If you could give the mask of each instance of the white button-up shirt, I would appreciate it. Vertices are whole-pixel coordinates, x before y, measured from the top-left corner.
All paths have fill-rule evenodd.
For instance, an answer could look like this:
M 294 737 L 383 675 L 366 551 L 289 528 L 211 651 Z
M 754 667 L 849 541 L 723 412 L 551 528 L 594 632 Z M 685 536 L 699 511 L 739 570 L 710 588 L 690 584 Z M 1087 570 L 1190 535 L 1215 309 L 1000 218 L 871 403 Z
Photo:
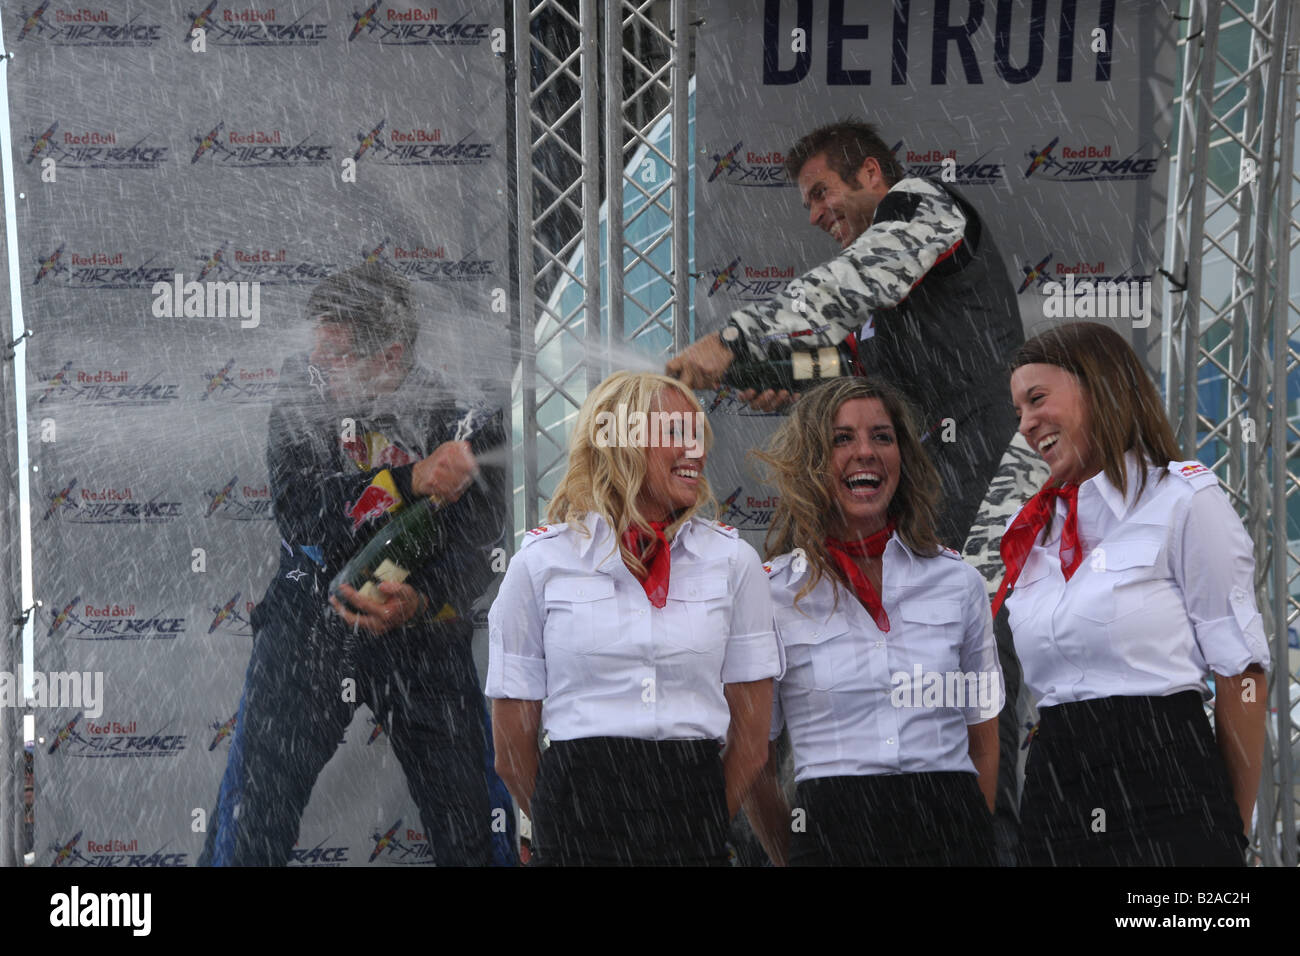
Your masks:
M 891 626 L 882 633 L 853 592 L 826 577 L 795 606 L 794 599 L 812 568 L 795 554 L 782 555 L 768 565 L 778 633 L 787 664 L 774 703 L 772 737 L 786 724 L 792 740 L 796 781 L 833 776 L 954 771 L 977 772 L 969 755 L 968 725 L 995 718 L 1003 706 L 1004 692 L 985 583 L 979 573 L 950 550 L 925 559 L 910 551 L 896 533 L 888 540 L 882 559 L 882 602 Z
M 731 718 L 722 685 L 776 677 L 781 671 L 767 582 L 758 554 L 729 527 L 693 516 L 679 529 L 670 545 L 670 578 L 665 608 L 655 608 L 622 559 L 611 528 L 600 516 L 587 515 L 588 536 L 565 523 L 531 531 L 512 560 L 489 616 L 488 697 L 543 701 L 542 721 L 551 741 L 610 735 L 655 740 L 712 738 L 724 742 Z
M 1253 592 L 1254 563 L 1251 542 L 1212 472 L 1196 462 L 1174 462 L 1166 469 L 1145 466 L 1131 450 L 1126 456 L 1129 491 L 1125 495 L 1101 473 L 1079 485 L 1076 515 L 1083 560 L 1067 583 L 1058 552 L 1068 505 L 1059 499 L 1047 541 L 1039 540 L 1028 556 L 1006 604 L 1025 680 L 1040 707 L 1110 696 L 1164 696 L 1195 689 L 1209 700 L 1208 674 L 1240 675 L 1252 662 L 1269 668 L 1269 653 Z M 1145 492 L 1138 496 L 1139 467 L 1145 467 L 1148 477 Z

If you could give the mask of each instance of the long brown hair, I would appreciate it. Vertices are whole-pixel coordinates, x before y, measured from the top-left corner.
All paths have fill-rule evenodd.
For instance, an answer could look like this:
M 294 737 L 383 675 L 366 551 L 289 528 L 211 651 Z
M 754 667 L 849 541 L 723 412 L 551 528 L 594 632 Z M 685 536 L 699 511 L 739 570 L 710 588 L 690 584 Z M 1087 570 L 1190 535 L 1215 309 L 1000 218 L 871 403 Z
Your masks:
M 839 509 L 829 485 L 834 422 L 841 406 L 854 399 L 878 399 L 892 420 L 900 454 L 900 475 L 898 487 L 888 506 L 887 515 L 895 521 L 900 538 L 917 556 L 932 557 L 941 549 L 935 528 L 941 491 L 938 473 L 919 441 L 915 414 L 906 398 L 895 388 L 879 379 L 846 377 L 820 385 L 803 394 L 765 448 L 751 453 L 766 466 L 765 480 L 779 489 L 780 497 L 764 544 L 767 557 L 802 548 L 813 571 L 796 596 L 796 603 L 816 586 L 824 575 L 847 585 L 823 543 Z
M 611 527 L 625 564 L 637 574 L 644 572 L 644 566 L 623 542 L 623 533 L 635 525 L 649 529 L 649 523 L 636 504 L 647 474 L 646 447 L 609 441 L 603 432 L 609 426 L 601 423 L 635 413 L 644 416 L 654 410 L 662 393 L 674 389 L 686 399 L 701 430 L 696 437 L 707 454 L 713 439 L 711 428 L 694 393 L 680 382 L 660 374 L 620 371 L 608 376 L 587 395 L 571 435 L 567 469 L 549 503 L 547 518 L 551 523 L 568 522 L 581 534 L 591 533 L 582 520 L 588 513 L 599 513 Z M 715 513 L 717 505 L 707 481 L 701 472 L 696 503 L 678 513 L 664 533 L 670 541 L 677 528 L 696 512 Z
M 1090 322 L 1073 322 L 1053 327 L 1029 339 L 1013 356 L 1010 372 L 1029 364 L 1052 364 L 1072 374 L 1081 386 L 1091 421 L 1090 443 L 1101 459 L 1102 468 L 1110 483 L 1127 495 L 1128 477 L 1124 454 L 1130 449 L 1141 453 L 1149 463 L 1162 468 L 1183 457 L 1167 418 L 1157 390 L 1128 341 L 1106 325 Z M 1145 491 L 1147 472 L 1140 468 L 1138 493 Z

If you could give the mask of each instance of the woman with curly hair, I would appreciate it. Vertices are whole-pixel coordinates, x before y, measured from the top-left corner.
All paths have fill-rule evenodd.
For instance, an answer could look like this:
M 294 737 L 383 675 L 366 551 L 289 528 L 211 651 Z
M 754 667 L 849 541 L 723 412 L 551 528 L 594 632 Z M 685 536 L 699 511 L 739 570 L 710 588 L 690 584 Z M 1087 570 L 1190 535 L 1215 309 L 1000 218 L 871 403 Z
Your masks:
M 1001 675 L 983 578 L 954 552 L 940 547 L 935 530 L 940 481 L 918 438 L 914 417 L 900 393 L 881 381 L 847 377 L 805 393 L 760 457 L 781 495 L 767 540 L 771 584 L 777 633 L 787 660 L 773 707 L 772 738 L 787 726 L 793 751 L 797 799 L 792 812 L 778 784 L 775 747 L 745 807 L 772 861 L 797 865 L 993 865 L 991 815 L 997 775 L 997 717 L 1003 702 Z
M 715 503 L 702 470 L 712 434 L 694 394 L 674 380 L 657 374 L 618 372 L 594 389 L 583 404 L 571 440 L 567 472 L 551 498 L 547 526 L 529 532 L 511 563 L 490 613 L 487 696 L 492 697 L 498 772 L 533 823 L 533 848 L 539 865 L 727 865 L 727 824 L 764 761 L 773 679 L 780 670 L 767 585 L 757 554 L 733 529 L 702 516 Z M 551 745 L 539 755 L 538 730 L 544 729 Z

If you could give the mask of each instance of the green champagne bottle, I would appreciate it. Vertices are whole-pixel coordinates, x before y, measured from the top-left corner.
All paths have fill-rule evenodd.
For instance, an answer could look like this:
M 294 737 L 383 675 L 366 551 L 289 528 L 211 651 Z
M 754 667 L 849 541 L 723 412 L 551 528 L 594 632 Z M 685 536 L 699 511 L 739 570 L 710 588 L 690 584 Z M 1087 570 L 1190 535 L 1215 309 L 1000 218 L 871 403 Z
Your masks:
M 739 390 L 751 389 L 762 392 L 770 389 L 802 392 L 830 379 L 854 374 L 852 353 L 842 342 L 839 346 L 831 346 L 814 349 L 792 349 L 788 357 L 763 360 L 736 360 L 729 366 L 723 377 L 724 384 Z
M 384 582 L 403 583 L 409 575 L 432 561 L 446 546 L 446 534 L 440 516 L 443 504 L 435 498 L 421 498 L 402 507 L 342 569 L 330 584 L 330 594 L 335 595 L 342 584 L 347 584 L 366 597 L 379 601 L 384 599 L 377 586 Z
M 347 584 L 364 596 L 379 601 L 384 597 L 377 587 L 384 582 L 403 583 L 409 576 L 433 561 L 448 545 L 448 536 L 442 517 L 444 502 L 436 497 L 423 497 L 411 502 L 402 503 L 390 475 L 382 471 L 365 494 L 374 494 L 377 500 L 371 506 L 383 511 L 396 509 L 391 518 L 346 564 L 330 583 L 329 593 L 336 596 L 340 585 Z M 501 446 L 505 441 L 498 409 L 475 423 L 475 411 L 466 416 L 454 440 L 468 440 L 471 452 L 477 456 Z

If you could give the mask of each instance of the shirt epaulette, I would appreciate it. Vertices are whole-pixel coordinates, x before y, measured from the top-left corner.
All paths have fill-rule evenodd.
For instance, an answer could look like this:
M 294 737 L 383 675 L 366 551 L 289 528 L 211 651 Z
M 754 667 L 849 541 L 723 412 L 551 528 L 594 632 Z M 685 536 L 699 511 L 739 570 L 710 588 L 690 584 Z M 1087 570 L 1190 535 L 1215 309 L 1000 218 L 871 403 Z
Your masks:
M 942 545 L 939 553 L 950 558 L 960 561 L 963 560 L 962 556 L 958 551 Z
M 739 534 L 736 528 L 717 521 L 709 522 L 709 526 L 718 533 L 731 538 L 738 538 Z
M 520 546 L 521 548 L 525 547 L 538 540 L 553 537 L 563 531 L 567 528 L 567 523 L 556 523 L 558 524 L 544 525 L 526 532 Z
M 793 556 L 793 552 L 776 556 L 763 563 L 763 567 L 768 576 L 771 577 L 786 569 L 790 564 Z
M 1170 473 L 1188 482 L 1196 490 L 1206 487 L 1218 485 L 1218 478 L 1214 472 L 1198 461 L 1193 460 L 1169 462 L 1168 469 Z

